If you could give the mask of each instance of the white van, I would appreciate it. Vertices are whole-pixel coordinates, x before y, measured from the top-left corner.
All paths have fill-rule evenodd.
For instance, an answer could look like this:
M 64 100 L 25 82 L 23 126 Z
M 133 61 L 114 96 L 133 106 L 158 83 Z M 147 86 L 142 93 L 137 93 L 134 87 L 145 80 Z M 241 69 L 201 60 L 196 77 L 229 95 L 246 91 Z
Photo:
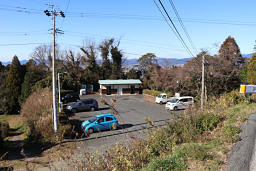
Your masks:
M 163 93 L 159 95 L 156 97 L 156 98 L 155 102 L 159 104 L 167 103 L 168 99 L 167 98 L 167 94 Z
M 191 105 L 195 102 L 194 101 L 193 97 L 189 96 L 185 96 L 181 97 L 176 97 L 169 100 L 166 104 L 165 108 L 169 110 L 173 110 L 184 109 L 190 105 Z

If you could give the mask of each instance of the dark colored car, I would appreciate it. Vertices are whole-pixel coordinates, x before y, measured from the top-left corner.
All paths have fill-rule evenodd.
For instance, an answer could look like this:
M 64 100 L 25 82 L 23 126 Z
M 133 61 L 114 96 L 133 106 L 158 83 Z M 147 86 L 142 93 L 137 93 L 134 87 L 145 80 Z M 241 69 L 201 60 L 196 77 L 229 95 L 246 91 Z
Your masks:
M 67 106 L 67 108 L 66 109 L 74 113 L 82 111 L 87 111 L 92 110 L 90 111 L 98 110 L 98 102 L 94 99 L 83 99 L 71 105 Z
M 71 94 L 67 94 L 63 97 L 62 98 L 62 102 L 65 103 L 71 102 L 75 102 L 79 100 L 80 100 L 80 98 L 78 94 L 74 93 L 69 93 Z

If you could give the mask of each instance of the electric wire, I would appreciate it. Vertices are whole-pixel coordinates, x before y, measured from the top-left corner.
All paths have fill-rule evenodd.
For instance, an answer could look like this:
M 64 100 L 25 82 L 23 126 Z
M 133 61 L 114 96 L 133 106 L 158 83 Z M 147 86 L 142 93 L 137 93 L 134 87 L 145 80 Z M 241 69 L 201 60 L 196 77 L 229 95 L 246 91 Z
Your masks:
M 47 43 L 17 43 L 13 44 L 0 44 L 0 46 L 21 46 L 30 45 L 43 44 L 49 44 Z
M 177 9 L 176 8 L 174 2 L 173 4 L 173 0 L 169 0 L 169 2 L 171 5 L 180 24 L 182 28 L 185 33 L 185 34 L 189 41 L 193 49 L 195 50 L 196 54 L 198 54 L 198 53 L 197 49 L 192 40 L 184 24 L 183 23 L 181 18 L 179 14 Z
M 160 3 L 168 18 L 171 22 L 174 28 L 174 29 L 176 32 L 175 36 L 179 39 L 177 40 L 180 40 L 181 43 L 184 48 L 188 53 L 190 55 L 193 57 L 194 57 L 193 53 L 192 53 L 184 41 L 176 27 L 173 22 L 165 8 L 162 3 L 161 0 L 159 0 Z M 156 0 L 153 0 L 159 11 L 161 11 L 159 7 L 155 1 Z M 168 24 L 171 29 L 172 31 L 173 29 L 170 25 L 168 21 L 166 20 Z M 162 12 L 161 13 L 163 16 Z M 165 16 L 164 18 L 166 19 Z

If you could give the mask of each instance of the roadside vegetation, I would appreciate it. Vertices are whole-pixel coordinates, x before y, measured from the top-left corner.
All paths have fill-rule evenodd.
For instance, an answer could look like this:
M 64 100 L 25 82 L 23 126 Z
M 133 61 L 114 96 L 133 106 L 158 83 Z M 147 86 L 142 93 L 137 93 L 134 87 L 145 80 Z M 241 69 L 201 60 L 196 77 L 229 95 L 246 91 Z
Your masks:
M 102 156 L 98 156 L 94 154 L 85 154 L 85 158 L 80 159 L 72 164 L 80 169 L 91 168 L 88 170 L 142 170 L 146 171 L 157 170 L 218 170 L 226 169 L 227 157 L 233 144 L 239 140 L 240 127 L 247 119 L 249 114 L 256 112 L 256 100 L 255 96 L 248 99 L 236 91 L 232 91 L 231 93 L 225 94 L 218 98 L 214 98 L 207 103 L 204 111 L 201 111 L 198 106 L 195 105 L 187 110 L 182 114 L 175 115 L 174 119 L 167 123 L 165 127 L 157 128 L 152 131 L 148 130 L 148 138 L 144 140 L 140 139 L 136 139 L 128 145 L 117 144 L 117 145 Z M 150 120 L 148 124 L 154 124 Z
M 144 91 L 143 89 L 143 94 L 145 94 L 153 96 L 157 96 L 161 94 L 162 93 L 164 93 L 160 91 L 154 90 L 145 89 Z M 167 95 L 167 97 L 172 97 L 172 94 L 169 92 L 163 92 L 166 93 Z

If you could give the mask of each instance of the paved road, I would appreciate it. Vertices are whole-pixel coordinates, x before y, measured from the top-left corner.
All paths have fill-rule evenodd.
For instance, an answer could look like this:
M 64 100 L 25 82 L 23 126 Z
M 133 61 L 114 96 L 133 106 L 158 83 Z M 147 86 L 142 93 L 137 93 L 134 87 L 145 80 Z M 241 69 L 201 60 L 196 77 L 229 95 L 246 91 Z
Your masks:
M 245 123 L 242 127 L 242 132 L 240 137 L 241 139 L 233 146 L 232 151 L 229 157 L 228 164 L 228 170 L 231 171 L 255 171 L 256 169 L 256 150 L 255 146 L 256 130 L 256 114 L 251 114 L 248 119 L 247 123 Z
M 79 140 L 80 142 L 78 147 L 82 151 L 89 151 L 91 152 L 96 151 L 103 152 L 110 147 L 116 144 L 117 142 L 122 143 L 129 143 L 131 139 L 138 138 L 142 138 L 146 137 L 147 133 L 146 132 L 147 128 L 151 129 L 153 127 L 146 123 L 145 119 L 148 118 L 153 121 L 156 126 L 161 126 L 167 124 L 165 123 L 173 117 L 169 112 L 164 109 L 164 105 L 155 104 L 148 102 L 143 99 L 142 95 L 130 95 L 128 96 L 118 96 L 117 99 L 116 108 L 119 113 L 118 119 L 120 124 L 123 129 L 93 133 L 89 137 Z M 101 104 L 99 95 L 89 95 L 82 98 L 95 98 L 99 103 L 99 111 L 91 111 L 76 113 L 75 116 L 80 120 L 86 120 L 93 116 L 97 114 L 101 114 L 112 113 L 110 109 L 106 105 Z M 113 96 L 103 96 L 110 104 L 110 99 L 115 97 Z

